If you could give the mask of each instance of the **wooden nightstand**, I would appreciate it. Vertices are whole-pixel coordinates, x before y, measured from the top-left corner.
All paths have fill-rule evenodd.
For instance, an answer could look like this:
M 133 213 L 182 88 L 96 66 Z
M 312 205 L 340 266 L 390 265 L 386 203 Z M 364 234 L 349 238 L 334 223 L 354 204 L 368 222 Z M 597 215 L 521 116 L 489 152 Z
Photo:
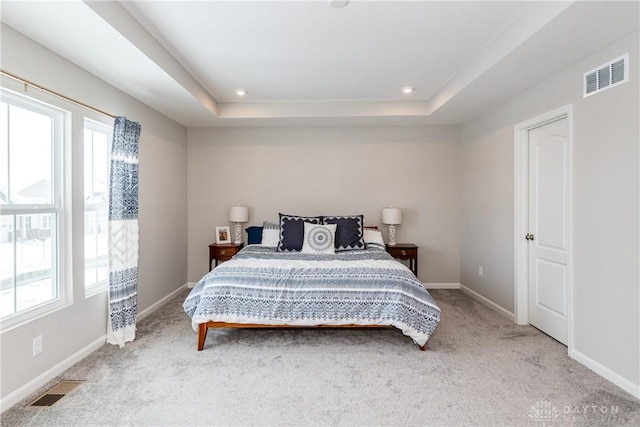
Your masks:
M 391 246 L 387 244 L 386 249 L 389 254 L 396 259 L 409 260 L 409 267 L 417 277 L 418 273 L 418 265 L 417 261 L 418 257 L 418 246 L 414 244 L 408 243 L 398 243 L 398 244 Z
M 216 244 L 214 243 L 209 245 L 209 271 L 213 270 L 212 269 L 212 262 L 215 258 L 215 266 L 217 266 L 219 262 L 226 261 L 230 259 L 242 249 L 244 243 L 237 244 L 233 243 L 227 244 Z

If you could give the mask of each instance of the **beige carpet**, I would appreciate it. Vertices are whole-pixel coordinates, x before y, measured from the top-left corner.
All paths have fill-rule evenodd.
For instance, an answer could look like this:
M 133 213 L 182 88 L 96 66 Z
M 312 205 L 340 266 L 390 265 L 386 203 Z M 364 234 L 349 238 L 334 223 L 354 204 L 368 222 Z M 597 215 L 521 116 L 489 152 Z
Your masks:
M 25 425 L 141 425 L 466 425 L 640 425 L 640 401 L 566 356 L 567 348 L 531 327 L 516 325 L 458 291 L 440 290 L 431 292 L 442 309 L 442 320 L 424 353 L 397 330 L 210 330 L 204 351 L 196 352 L 196 336 L 181 306 L 185 293 L 138 324 L 138 339 L 122 349 L 107 345 L 67 371 L 48 386 L 62 379 L 87 381 L 52 407 L 35 409 L 25 406 L 46 388 L 1 415 L 2 426 Z

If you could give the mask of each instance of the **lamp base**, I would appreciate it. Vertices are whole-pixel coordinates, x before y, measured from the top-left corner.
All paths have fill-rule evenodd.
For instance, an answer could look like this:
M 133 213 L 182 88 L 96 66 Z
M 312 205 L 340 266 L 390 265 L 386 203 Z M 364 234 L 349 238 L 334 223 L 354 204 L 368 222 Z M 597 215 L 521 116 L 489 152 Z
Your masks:
M 389 234 L 388 245 L 393 246 L 397 245 L 396 240 L 396 234 L 395 225 L 389 225 Z
M 242 234 L 241 225 L 240 223 L 236 223 L 235 226 L 234 244 L 242 244 Z

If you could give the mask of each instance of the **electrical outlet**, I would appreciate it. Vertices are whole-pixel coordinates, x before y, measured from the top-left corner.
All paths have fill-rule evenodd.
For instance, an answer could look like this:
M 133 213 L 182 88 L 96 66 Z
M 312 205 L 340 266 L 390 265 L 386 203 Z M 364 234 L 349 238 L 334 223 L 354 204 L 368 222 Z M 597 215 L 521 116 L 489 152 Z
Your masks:
M 478 268 L 478 275 L 481 277 L 483 277 L 483 266 L 479 265 Z
M 35 357 L 43 352 L 43 336 L 41 335 L 33 339 L 33 357 Z

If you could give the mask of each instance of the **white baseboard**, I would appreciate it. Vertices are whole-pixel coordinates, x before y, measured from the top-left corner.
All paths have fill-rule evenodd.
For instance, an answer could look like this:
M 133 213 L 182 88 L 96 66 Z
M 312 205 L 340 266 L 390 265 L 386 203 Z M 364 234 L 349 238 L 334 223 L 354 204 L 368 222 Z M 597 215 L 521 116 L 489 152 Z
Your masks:
M 69 357 L 46 371 L 23 386 L 8 395 L 0 401 L 0 413 L 5 411 L 17 403 L 26 398 L 53 379 L 90 354 L 104 346 L 106 342 L 106 334 L 105 334 Z
M 461 284 L 459 283 L 423 283 L 423 286 L 427 289 L 460 289 Z
M 186 288 L 192 288 L 198 283 L 196 282 L 187 282 L 186 286 L 188 287 Z
M 625 378 L 580 352 L 574 349 L 569 351 L 569 356 L 590 369 L 596 373 L 632 395 L 636 398 L 640 400 L 640 384 L 635 384 L 631 381 Z
M 139 321 L 143 319 L 160 308 L 182 291 L 187 288 L 188 284 L 184 284 L 160 300 L 145 309 L 137 314 L 136 321 Z
M 582 364 L 638 399 L 640 399 L 640 385 L 633 382 L 621 376 L 610 369 L 597 362 L 580 352 L 574 349 L 569 349 L 569 356 L 578 362 Z M 515 323 L 515 315 L 494 302 L 461 284 L 460 289 L 478 301 L 495 310 Z
M 597 362 L 580 352 L 573 349 L 569 351 L 569 356 L 577 361 L 638 399 L 640 399 L 640 385 L 636 384 Z M 515 323 L 515 315 L 489 299 L 461 284 L 451 283 L 422 283 L 428 289 L 459 289 L 467 294 L 479 302 L 489 307 L 506 317 Z
M 15 391 L 0 400 L 0 413 L 4 412 L 20 401 L 24 399 L 57 376 L 103 346 L 106 342 L 106 334 L 105 334 L 69 357 L 57 364 Z M 189 286 L 184 284 L 163 298 L 142 311 L 138 313 L 136 320 L 140 321 L 152 313 L 157 310 L 182 291 Z
M 460 289 L 467 294 L 479 302 L 493 309 L 499 313 L 503 315 L 515 323 L 515 314 L 509 311 L 487 298 L 465 286 L 461 284 Z

